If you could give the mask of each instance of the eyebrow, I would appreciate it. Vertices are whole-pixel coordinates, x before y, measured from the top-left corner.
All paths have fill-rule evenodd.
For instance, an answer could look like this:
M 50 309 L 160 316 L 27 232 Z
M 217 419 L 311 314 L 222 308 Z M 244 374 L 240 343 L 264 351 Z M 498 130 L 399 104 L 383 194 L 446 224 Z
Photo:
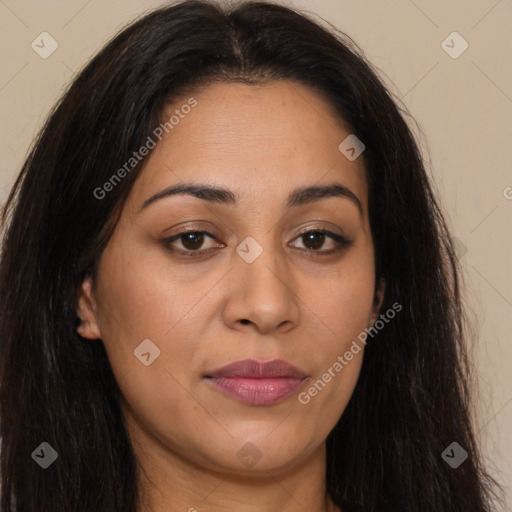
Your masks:
M 225 188 L 213 186 L 206 184 L 180 183 L 166 188 L 147 199 L 142 205 L 139 212 L 161 199 L 176 195 L 190 195 L 213 203 L 217 203 L 229 205 L 236 205 L 238 199 L 238 195 L 230 190 Z M 294 190 L 289 194 L 286 204 L 287 209 L 313 203 L 322 199 L 330 197 L 339 197 L 351 200 L 357 207 L 361 216 L 364 217 L 364 211 L 360 200 L 350 189 L 345 186 L 338 183 L 332 183 L 324 185 L 301 187 Z

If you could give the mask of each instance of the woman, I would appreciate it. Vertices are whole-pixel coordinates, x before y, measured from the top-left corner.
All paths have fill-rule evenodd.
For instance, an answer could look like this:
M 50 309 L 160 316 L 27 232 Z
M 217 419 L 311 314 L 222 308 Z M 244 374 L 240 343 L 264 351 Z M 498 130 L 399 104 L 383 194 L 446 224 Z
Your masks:
M 452 242 L 413 137 L 393 100 L 354 43 L 288 8 L 266 3 L 243 3 L 230 10 L 200 1 L 188 1 L 152 12 L 121 32 L 85 67 L 49 117 L 3 209 L 4 247 L 0 266 L 1 314 L 1 511 L 220 511 L 491 511 L 494 483 L 482 466 L 469 415 L 469 366 L 466 356 L 458 272 Z

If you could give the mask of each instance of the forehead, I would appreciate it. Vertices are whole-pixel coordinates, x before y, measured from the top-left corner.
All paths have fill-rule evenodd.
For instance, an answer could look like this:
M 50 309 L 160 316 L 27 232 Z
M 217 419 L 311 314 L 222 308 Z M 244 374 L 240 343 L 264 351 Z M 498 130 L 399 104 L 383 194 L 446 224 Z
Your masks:
M 152 194 L 171 185 L 183 182 L 211 183 L 236 191 L 238 196 L 252 197 L 255 201 L 274 197 L 278 199 L 287 192 L 298 187 L 338 181 L 351 190 L 360 198 L 363 208 L 367 208 L 365 171 L 362 156 L 353 161 L 346 158 L 339 148 L 340 143 L 350 135 L 349 129 L 327 100 L 311 88 L 294 82 L 281 80 L 255 86 L 236 83 L 216 83 L 175 100 L 162 114 L 162 123 L 170 121 L 160 140 L 148 156 L 146 166 L 134 188 L 134 199 L 140 205 Z M 184 107 L 195 103 L 193 108 Z

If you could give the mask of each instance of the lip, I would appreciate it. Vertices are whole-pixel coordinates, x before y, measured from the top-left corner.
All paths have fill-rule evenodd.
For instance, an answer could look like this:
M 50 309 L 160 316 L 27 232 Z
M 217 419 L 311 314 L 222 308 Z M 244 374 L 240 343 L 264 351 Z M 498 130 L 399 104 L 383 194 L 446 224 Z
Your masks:
M 293 394 L 298 387 L 304 382 L 306 375 L 300 370 L 286 361 L 278 359 L 266 362 L 261 362 L 251 359 L 246 359 L 226 365 L 206 375 L 205 379 L 217 390 L 242 402 L 254 405 L 270 405 L 278 402 Z

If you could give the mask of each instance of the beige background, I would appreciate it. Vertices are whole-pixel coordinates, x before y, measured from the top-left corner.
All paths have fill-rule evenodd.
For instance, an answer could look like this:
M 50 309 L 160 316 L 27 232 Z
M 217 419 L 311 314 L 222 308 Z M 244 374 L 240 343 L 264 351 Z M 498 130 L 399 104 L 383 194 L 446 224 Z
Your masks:
M 315 13 L 347 33 L 357 42 L 416 120 L 423 134 L 421 142 L 453 230 L 458 239 L 459 253 L 467 281 L 466 297 L 477 323 L 478 337 L 474 352 L 480 389 L 478 429 L 491 469 L 506 487 L 509 501 L 506 510 L 512 510 L 512 374 L 510 367 L 512 360 L 512 274 L 510 270 L 512 197 L 512 30 L 512 1 L 447 1 L 377 0 L 371 1 L 297 0 L 283 2 Z M 0 199 L 3 203 L 31 143 L 51 107 L 74 75 L 99 48 L 124 25 L 137 16 L 164 3 L 157 1 L 46 1 L 0 0 L 0 36 L 2 63 L 0 70 Z M 59 48 L 45 61 L 31 49 L 31 42 L 45 30 L 57 40 Z M 454 59 L 443 50 L 441 43 L 455 30 L 470 44 L 466 51 Z

